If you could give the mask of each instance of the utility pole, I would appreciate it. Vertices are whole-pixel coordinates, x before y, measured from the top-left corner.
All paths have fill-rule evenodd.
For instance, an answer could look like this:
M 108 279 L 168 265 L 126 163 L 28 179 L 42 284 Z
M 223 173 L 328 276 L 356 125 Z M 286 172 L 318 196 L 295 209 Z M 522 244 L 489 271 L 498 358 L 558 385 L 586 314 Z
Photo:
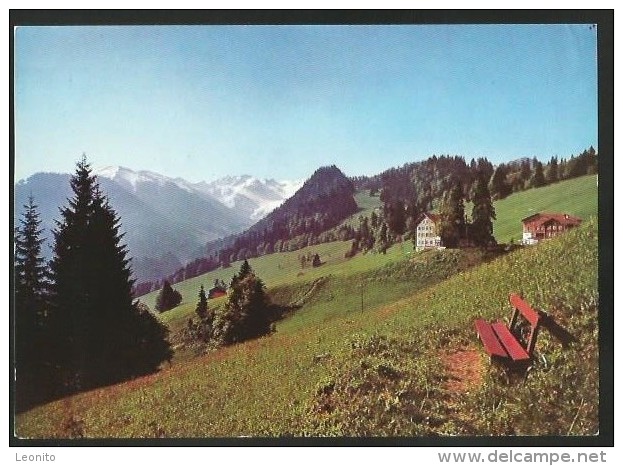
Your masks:
M 364 288 L 363 283 L 360 284 L 361 294 L 361 313 L 363 313 L 364 303 L 363 299 L 364 297 Z

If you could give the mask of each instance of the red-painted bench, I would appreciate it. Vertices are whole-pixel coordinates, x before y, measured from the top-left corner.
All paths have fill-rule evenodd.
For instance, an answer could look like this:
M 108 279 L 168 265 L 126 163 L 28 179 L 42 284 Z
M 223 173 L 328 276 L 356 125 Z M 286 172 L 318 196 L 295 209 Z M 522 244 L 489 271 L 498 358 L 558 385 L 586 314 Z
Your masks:
M 537 337 L 541 315 L 517 294 L 510 294 L 509 300 L 513 310 L 511 321 L 509 326 L 500 321 L 492 323 L 488 322 L 483 319 L 476 319 L 475 324 L 476 330 L 486 352 L 491 356 L 492 360 L 497 360 L 509 363 L 527 363 L 531 361 Z M 525 344 L 516 336 L 520 331 L 517 327 L 519 323 L 517 318 L 521 314 L 530 327 Z

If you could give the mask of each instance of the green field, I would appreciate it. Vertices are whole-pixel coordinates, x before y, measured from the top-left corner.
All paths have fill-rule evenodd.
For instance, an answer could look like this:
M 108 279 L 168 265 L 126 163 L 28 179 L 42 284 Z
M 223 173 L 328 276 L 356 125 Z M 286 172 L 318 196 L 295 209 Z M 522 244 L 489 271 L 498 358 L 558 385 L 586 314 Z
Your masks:
M 477 250 L 413 251 L 410 242 L 392 246 L 387 255 L 367 254 L 344 259 L 350 242 L 327 243 L 302 250 L 251 259 L 250 264 L 266 283 L 270 297 L 277 303 L 301 306 L 293 314 L 278 323 L 275 334 L 205 354 L 182 354 L 157 374 L 76 395 L 32 409 L 16 417 L 17 435 L 40 438 L 72 437 L 113 438 L 142 437 L 335 436 L 572 435 L 594 435 L 598 430 L 597 222 L 587 219 L 580 228 L 547 242 L 499 256 Z M 508 293 L 521 291 L 530 303 L 549 314 L 556 323 L 577 340 L 570 344 L 546 328 L 538 336 L 536 364 L 525 381 L 510 386 L 502 371 L 490 365 L 473 331 L 473 319 L 509 317 Z M 209 287 L 217 276 L 228 282 L 240 265 L 175 284 L 185 299 L 180 307 L 160 315 L 175 333 L 194 310 L 200 283 Z M 302 269 L 298 257 L 307 251 L 320 253 L 324 266 Z M 505 218 L 502 209 L 525 191 L 500 202 L 499 219 L 523 218 L 527 207 L 519 205 Z M 572 185 L 588 185 L 592 176 L 552 186 L 568 197 Z M 543 208 L 579 213 L 559 204 Z M 154 293 L 140 298 L 153 307 Z M 223 305 L 223 298 L 210 302 L 211 306 Z
M 520 241 L 522 229 L 521 219 L 540 211 L 553 211 L 564 212 L 586 219 L 597 215 L 597 175 L 590 175 L 539 188 L 516 193 L 505 199 L 495 202 L 496 214 L 497 218 L 494 223 L 494 234 L 499 243 L 506 243 L 512 239 Z M 373 255 L 359 256 L 353 261 L 344 260 L 344 254 L 350 247 L 350 241 L 315 245 L 298 251 L 274 254 L 250 260 L 251 265 L 270 288 L 291 280 L 292 274 L 297 275 L 302 272 L 306 280 L 311 280 L 330 273 L 348 273 L 374 268 L 407 256 L 414 250 L 408 241 L 390 248 L 386 255 Z M 240 266 L 240 262 L 234 262 L 228 269 L 219 269 L 201 276 L 173 285 L 183 296 L 182 305 L 195 305 L 200 285 L 210 288 L 216 278 L 229 282 Z M 378 196 L 371 197 L 366 191 L 357 193 L 355 197 L 360 210 L 344 222 L 356 226 L 360 215 L 369 216 L 373 210 L 381 206 Z M 322 261 L 328 263 L 322 268 L 301 270 L 299 256 L 309 253 L 319 253 Z M 157 292 L 153 292 L 139 299 L 154 310 Z M 176 313 L 162 316 L 166 321 L 174 315 L 187 313 L 181 310 Z
M 576 216 L 586 220 L 592 216 L 596 217 L 598 212 L 597 175 L 588 175 L 564 181 L 543 187 L 516 193 L 504 199 L 494 203 L 497 218 L 494 224 L 494 235 L 499 243 L 507 243 L 512 239 L 516 242 L 521 241 L 522 231 L 521 219 L 538 212 L 561 212 Z

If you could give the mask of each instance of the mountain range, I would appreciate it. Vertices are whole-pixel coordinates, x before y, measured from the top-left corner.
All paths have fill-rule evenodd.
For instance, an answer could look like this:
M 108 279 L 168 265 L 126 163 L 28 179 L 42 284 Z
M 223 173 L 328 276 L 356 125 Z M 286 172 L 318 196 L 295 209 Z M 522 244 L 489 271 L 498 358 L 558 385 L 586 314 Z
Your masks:
M 120 217 L 125 240 L 132 258 L 132 267 L 137 281 L 157 279 L 176 270 L 186 262 L 200 255 L 207 242 L 243 231 L 277 207 L 297 190 L 303 182 L 289 181 L 262 180 L 248 175 L 232 176 L 210 182 L 193 183 L 181 178 L 173 178 L 149 171 L 135 171 L 128 168 L 115 166 L 93 170 L 103 191 Z M 42 252 L 48 259 L 52 254 L 52 231 L 55 227 L 55 220 L 60 218 L 59 208 L 67 205 L 67 199 L 73 197 L 69 182 L 71 174 L 38 173 L 16 183 L 14 220 L 17 222 L 29 195 L 33 196 L 38 207 L 43 229 L 42 237 L 47 240 Z

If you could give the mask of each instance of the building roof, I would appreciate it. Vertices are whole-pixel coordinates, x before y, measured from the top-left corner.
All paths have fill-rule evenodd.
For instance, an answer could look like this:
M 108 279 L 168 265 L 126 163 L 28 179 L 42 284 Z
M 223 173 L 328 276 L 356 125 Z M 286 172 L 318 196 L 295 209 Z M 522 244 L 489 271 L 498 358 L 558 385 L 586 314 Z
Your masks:
M 432 222 L 437 223 L 440 221 L 441 217 L 439 214 L 432 213 L 428 212 L 426 212 L 419 215 L 416 220 L 416 225 L 420 223 L 425 217 L 429 218 Z
M 582 219 L 565 213 L 536 213 L 521 220 L 524 225 L 528 223 L 540 225 L 553 220 L 563 225 L 572 226 L 576 226 L 581 223 Z

